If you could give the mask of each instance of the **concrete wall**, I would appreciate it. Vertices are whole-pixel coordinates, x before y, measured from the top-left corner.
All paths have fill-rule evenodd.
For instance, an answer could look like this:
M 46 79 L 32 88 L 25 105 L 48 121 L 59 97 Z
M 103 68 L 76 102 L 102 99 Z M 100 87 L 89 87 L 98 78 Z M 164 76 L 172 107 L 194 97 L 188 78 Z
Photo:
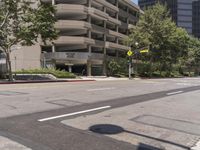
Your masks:
M 40 68 L 41 66 L 41 59 L 40 57 L 41 53 L 41 49 L 39 44 L 32 46 L 25 46 L 20 48 L 16 50 L 13 50 L 11 54 L 11 58 L 12 68 L 13 71 L 17 70 L 26 69 L 31 69 Z

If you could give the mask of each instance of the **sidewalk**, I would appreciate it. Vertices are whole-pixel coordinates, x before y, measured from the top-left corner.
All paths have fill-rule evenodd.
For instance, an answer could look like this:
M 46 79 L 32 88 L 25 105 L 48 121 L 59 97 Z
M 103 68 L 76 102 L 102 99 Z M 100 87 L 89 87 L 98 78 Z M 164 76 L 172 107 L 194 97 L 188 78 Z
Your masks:
M 3 150 L 31 150 L 31 149 L 23 145 L 8 138 L 1 136 L 0 137 L 0 149 Z
M 99 76 L 90 76 L 86 77 L 88 76 L 84 76 L 80 78 L 84 80 L 89 80 L 102 81 L 119 81 L 130 80 L 127 78 L 119 78 L 113 77 Z
M 16 80 L 12 82 L 5 80 L 0 80 L 0 84 L 19 84 L 34 83 L 48 83 L 63 82 L 85 82 L 100 81 L 126 81 L 130 79 L 126 78 L 120 78 L 114 77 L 98 76 L 82 76 L 82 77 L 74 79 L 63 79 L 47 80 Z M 139 78 L 134 78 L 131 80 L 142 80 Z
M 4 80 L 0 80 L 0 84 L 21 84 L 36 83 L 48 83 L 63 82 L 91 82 L 96 80 L 92 79 L 58 79 L 56 80 L 17 80 L 12 82 Z

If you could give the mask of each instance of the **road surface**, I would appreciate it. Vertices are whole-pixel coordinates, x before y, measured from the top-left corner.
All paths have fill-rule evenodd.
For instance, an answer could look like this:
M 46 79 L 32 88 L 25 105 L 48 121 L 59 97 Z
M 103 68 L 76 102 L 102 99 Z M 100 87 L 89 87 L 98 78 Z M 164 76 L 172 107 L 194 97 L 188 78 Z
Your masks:
M 142 80 L 120 81 L 79 82 L 77 83 L 57 83 L 10 85 L 0 85 L 0 150 L 82 150 L 142 150 L 157 149 L 176 150 L 195 149 L 199 150 L 200 132 L 200 78 L 181 78 L 179 79 L 162 79 Z

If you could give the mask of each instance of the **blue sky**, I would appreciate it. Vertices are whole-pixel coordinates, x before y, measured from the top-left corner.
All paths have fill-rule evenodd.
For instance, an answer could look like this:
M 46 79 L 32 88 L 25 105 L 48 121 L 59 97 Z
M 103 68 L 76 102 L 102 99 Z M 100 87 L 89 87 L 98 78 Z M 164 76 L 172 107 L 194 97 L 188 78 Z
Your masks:
M 133 2 L 137 4 L 138 2 L 138 0 L 132 0 Z

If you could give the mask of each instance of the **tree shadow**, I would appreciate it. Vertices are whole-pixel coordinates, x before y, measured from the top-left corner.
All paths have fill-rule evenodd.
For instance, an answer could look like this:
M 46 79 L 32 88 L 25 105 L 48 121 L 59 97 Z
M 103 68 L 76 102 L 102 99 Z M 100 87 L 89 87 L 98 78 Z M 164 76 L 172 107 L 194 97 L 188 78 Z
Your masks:
M 139 133 L 126 130 L 123 128 L 119 126 L 111 124 L 96 124 L 98 125 L 94 125 L 90 127 L 89 126 L 89 130 L 95 133 L 101 134 L 105 134 L 109 135 L 123 133 L 123 132 L 136 135 L 142 137 L 143 137 L 154 140 L 165 143 L 179 147 L 180 147 L 186 150 L 190 150 L 190 148 L 184 145 L 179 144 L 171 141 L 169 141 L 162 139 L 157 138 L 147 135 L 146 135 Z M 137 150 L 162 150 L 157 148 L 147 145 L 146 145 L 142 143 L 140 143 Z
M 162 150 L 160 149 L 146 144 L 140 143 L 139 143 L 138 148 L 137 146 L 137 150 Z

